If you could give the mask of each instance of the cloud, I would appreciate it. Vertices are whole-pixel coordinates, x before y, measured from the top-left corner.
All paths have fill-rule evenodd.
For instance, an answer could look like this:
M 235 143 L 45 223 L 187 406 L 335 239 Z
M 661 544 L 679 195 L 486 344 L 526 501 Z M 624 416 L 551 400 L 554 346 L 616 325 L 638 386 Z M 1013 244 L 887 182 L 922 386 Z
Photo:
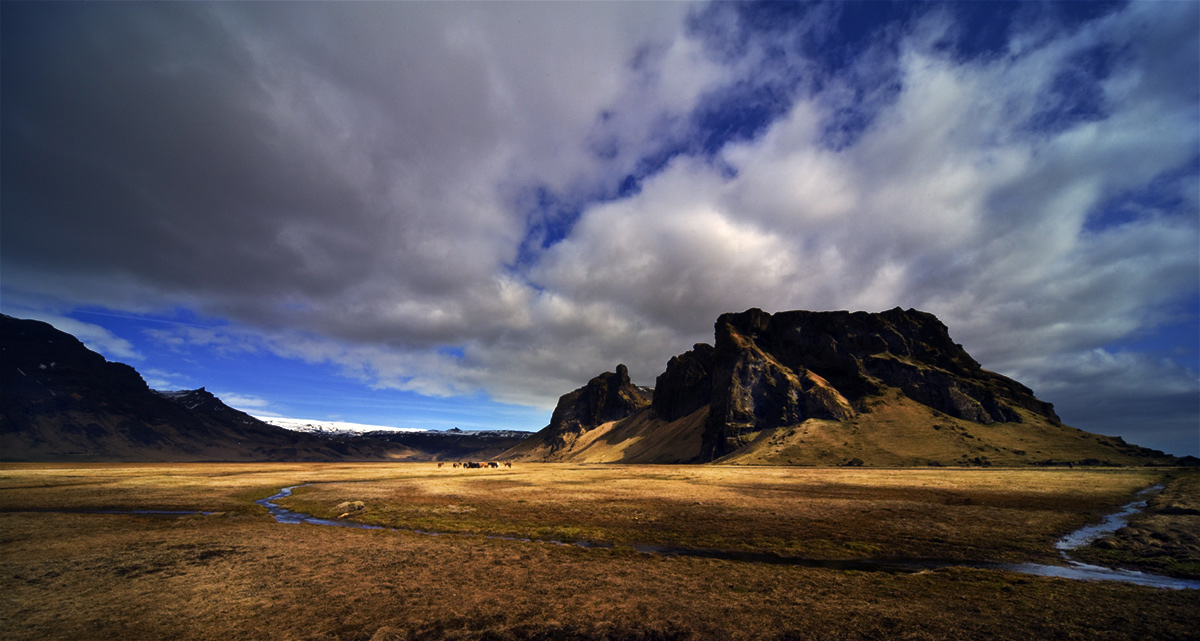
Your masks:
M 149 387 L 156 390 L 176 390 L 187 389 L 189 385 L 189 377 L 175 372 L 159 369 L 151 368 L 149 369 L 143 369 L 139 371 Z
M 1170 359 L 1158 358 L 1143 354 L 1096 349 L 1055 359 L 1040 371 L 1030 373 L 1025 382 L 1038 388 L 1043 395 L 1055 399 L 1057 412 L 1069 424 L 1087 426 L 1098 432 L 1129 437 L 1137 444 L 1153 443 L 1153 447 L 1178 455 L 1195 454 L 1198 436 L 1196 417 L 1200 415 L 1200 379 L 1195 371 L 1184 368 Z
M 253 411 L 260 414 L 272 404 L 269 401 L 260 397 L 251 395 L 247 395 L 231 392 L 219 392 L 213 394 L 232 407 L 246 411 Z
M 1190 3 L 1132 3 L 1124 6 L 826 5 L 631 3 L 406 3 L 272 4 L 22 5 L 6 7 L 3 27 L 3 265 L 6 291 L 146 314 L 180 307 L 231 321 L 230 327 L 150 330 L 155 344 L 227 354 L 262 352 L 335 367 L 363 384 L 444 396 L 485 392 L 498 400 L 545 406 L 595 374 L 625 361 L 637 382 L 650 385 L 669 357 L 710 338 L 717 314 L 757 306 L 768 310 L 915 307 L 934 312 L 986 367 L 1039 382 L 1069 405 L 1088 389 L 1047 384 L 1083 356 L 1178 319 L 1180 306 L 1200 289 L 1197 7 Z M 1152 358 L 1111 370 L 1112 382 L 1171 370 Z M 1193 407 L 1165 393 L 1158 416 L 1195 417 Z
M 828 128 L 846 90 L 803 98 L 755 139 L 727 145 L 715 160 L 678 160 L 646 182 L 638 196 L 586 209 L 570 238 L 548 251 L 533 280 L 579 304 L 621 305 L 633 316 L 674 329 L 680 335 L 666 347 L 630 340 L 629 352 L 661 360 L 690 343 L 719 312 L 748 307 L 881 310 L 897 305 L 933 310 L 987 367 L 1034 380 L 1044 380 L 1084 354 L 1158 323 L 1197 287 L 1198 238 L 1196 185 L 1197 127 L 1195 33 L 1177 26 L 1178 17 L 1131 7 L 1077 31 L 1025 45 L 1019 54 L 964 62 L 937 50 L 937 23 L 920 25 L 902 41 L 896 66 L 900 90 L 880 105 L 851 145 L 829 145 Z M 1117 47 L 1126 53 L 1098 84 L 1107 113 L 1082 120 L 1063 115 L 1047 128 L 1044 99 L 1082 50 Z M 1185 396 L 1133 384 L 1164 362 L 1146 361 L 1140 367 L 1114 369 L 1110 386 L 1134 391 L 1175 426 L 1197 417 Z M 1093 226 L 1091 220 L 1106 202 L 1184 168 L 1183 179 L 1162 187 L 1173 207 L 1143 207 L 1123 224 Z M 1076 408 L 1089 389 L 1080 381 L 1070 392 L 1053 385 L 1045 392 Z M 1095 412 L 1075 414 L 1089 427 L 1124 430 Z M 1172 89 L 1161 81 L 1165 77 L 1188 80 Z

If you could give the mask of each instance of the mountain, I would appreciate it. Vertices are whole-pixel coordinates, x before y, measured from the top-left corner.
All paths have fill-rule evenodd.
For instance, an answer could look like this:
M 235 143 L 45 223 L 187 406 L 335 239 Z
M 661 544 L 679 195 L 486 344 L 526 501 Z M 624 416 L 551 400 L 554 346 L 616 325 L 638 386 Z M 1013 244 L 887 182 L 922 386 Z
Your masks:
M 626 396 L 634 389 L 623 366 L 562 397 L 550 425 L 505 456 L 537 460 L 636 462 L 713 461 L 742 464 L 865 465 L 1027 465 L 1073 463 L 1096 464 L 1171 464 L 1173 457 L 1063 425 L 1053 408 L 1020 383 L 982 368 L 949 334 L 947 327 L 932 314 L 898 308 L 881 313 L 788 311 L 772 314 L 756 309 L 719 316 L 713 345 L 703 344 L 672 358 L 657 379 L 649 404 L 620 404 L 603 414 L 594 413 L 588 390 L 616 380 Z
M 690 421 L 684 430 L 651 417 L 652 391 L 632 384 L 626 365 L 618 365 L 615 372 L 605 372 L 592 379 L 584 386 L 562 396 L 553 413 L 549 425 L 499 457 L 530 460 L 618 461 L 633 463 L 675 463 L 693 460 L 698 456 L 700 442 L 695 420 Z M 694 446 L 695 452 L 688 451 L 689 445 Z
M 0 460 L 147 461 L 322 461 L 345 460 L 432 460 L 444 455 L 496 454 L 516 444 L 521 439 L 451 438 L 440 443 L 407 442 L 402 438 L 343 437 L 301 433 L 274 426 L 228 406 L 204 389 L 167 392 L 152 391 L 131 366 L 107 361 L 73 337 L 45 323 L 0 315 Z

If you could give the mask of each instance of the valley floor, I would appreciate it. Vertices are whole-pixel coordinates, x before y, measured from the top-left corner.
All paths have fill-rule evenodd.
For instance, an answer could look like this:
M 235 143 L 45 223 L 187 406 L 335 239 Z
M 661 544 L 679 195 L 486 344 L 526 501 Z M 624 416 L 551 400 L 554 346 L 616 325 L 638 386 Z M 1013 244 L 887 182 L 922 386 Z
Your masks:
M 1083 582 L 963 568 L 904 573 L 846 571 L 639 553 L 631 545 L 648 544 L 765 552 L 821 558 L 912 557 L 1012 562 L 1056 562 L 1055 539 L 1125 503 L 1138 489 L 1166 480 L 1169 492 L 1196 492 L 1194 473 L 1137 469 L 812 469 L 726 466 L 632 466 L 520 464 L 510 469 L 467 470 L 424 464 L 340 464 L 0 465 L 0 636 L 7 639 L 696 639 L 1193 638 L 1200 599 L 1198 590 L 1163 590 L 1109 582 Z M 302 483 L 281 505 L 314 515 L 399 528 L 375 530 L 275 523 L 255 501 Z M 612 544 L 598 549 L 543 542 L 549 539 Z M 207 514 L 96 513 L 133 510 L 194 511 Z M 452 532 L 463 536 L 432 536 L 408 530 Z

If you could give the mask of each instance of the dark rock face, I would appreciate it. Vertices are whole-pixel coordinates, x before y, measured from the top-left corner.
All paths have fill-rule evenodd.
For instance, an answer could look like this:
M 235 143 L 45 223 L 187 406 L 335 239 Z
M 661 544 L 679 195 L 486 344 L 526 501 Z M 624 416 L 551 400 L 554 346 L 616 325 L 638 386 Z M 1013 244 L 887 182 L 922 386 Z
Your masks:
M 984 424 L 1022 421 L 1017 407 L 1059 422 L 1051 405 L 1036 399 L 1028 388 L 1010 379 L 985 370 L 950 338 L 947 328 L 933 314 L 896 308 L 882 313 L 789 311 L 772 315 L 757 309 L 721 316 L 716 323 L 716 341 L 707 378 L 676 375 L 671 381 L 696 380 L 694 386 L 672 385 L 668 398 L 679 399 L 701 394 L 706 384 L 710 390 L 710 414 L 701 458 L 715 459 L 742 446 L 747 433 L 801 422 L 809 418 L 847 420 L 856 415 L 855 405 L 866 397 L 881 394 L 886 387 L 897 388 L 910 398 L 948 415 Z M 674 369 L 689 372 L 686 353 Z M 665 407 L 676 407 L 673 401 L 664 400 Z
M 823 377 L 798 364 L 781 362 L 771 351 L 769 344 L 761 345 L 756 340 L 769 327 L 770 315 L 758 310 L 751 310 L 733 323 L 723 322 L 731 315 L 723 315 L 718 322 L 712 369 L 712 387 L 710 411 L 701 454 L 702 458 L 716 458 L 745 444 L 741 438 L 751 432 L 800 423 L 810 418 L 845 420 L 853 417 L 855 413 L 849 401 Z
M 549 424 L 544 430 L 551 436 L 552 450 L 561 447 L 565 444 L 564 436 L 571 434 L 577 434 L 607 422 L 622 419 L 649 405 L 651 400 L 645 391 L 632 384 L 626 366 L 620 363 L 614 372 L 606 372 L 592 379 L 584 386 L 560 397 Z
M 672 358 L 668 363 L 665 372 L 657 377 L 652 402 L 654 411 L 658 417 L 666 421 L 674 421 L 684 417 L 709 404 L 712 391 L 711 372 L 713 362 L 714 348 L 710 345 L 701 343 L 694 346 L 693 350 Z

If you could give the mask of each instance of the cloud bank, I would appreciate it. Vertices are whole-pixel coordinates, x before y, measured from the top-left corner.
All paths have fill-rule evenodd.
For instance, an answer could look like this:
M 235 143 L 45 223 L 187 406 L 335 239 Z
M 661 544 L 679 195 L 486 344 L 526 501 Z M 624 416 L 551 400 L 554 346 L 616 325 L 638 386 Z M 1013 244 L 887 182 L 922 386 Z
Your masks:
M 921 6 L 631 3 L 189 4 L 5 5 L 3 27 L 3 269 L 5 290 L 65 308 L 84 305 L 153 315 L 181 307 L 233 323 L 223 329 L 165 329 L 153 337 L 161 343 L 263 351 L 312 363 L 332 363 L 363 384 L 444 396 L 485 392 L 499 401 L 545 406 L 597 373 L 625 361 L 637 382 L 649 385 L 671 356 L 710 338 L 717 314 L 739 310 L 919 308 L 936 313 L 984 366 L 1029 383 L 1073 425 L 1137 438 L 1140 429 L 1181 452 L 1195 447 L 1200 391 L 1195 365 L 1200 259 L 1200 22 L 1194 2 L 1067 8 L 1062 5 Z

